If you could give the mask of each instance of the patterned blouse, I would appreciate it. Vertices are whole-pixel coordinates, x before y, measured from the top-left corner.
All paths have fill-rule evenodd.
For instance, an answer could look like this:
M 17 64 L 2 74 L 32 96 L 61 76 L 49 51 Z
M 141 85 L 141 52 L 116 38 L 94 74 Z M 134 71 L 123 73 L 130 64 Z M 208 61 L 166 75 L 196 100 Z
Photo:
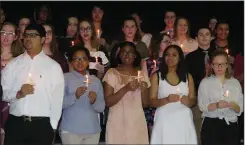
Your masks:
M 153 126 L 154 121 L 154 117 L 156 108 L 149 107 L 145 109 L 144 108 L 145 116 L 147 124 L 148 127 Z M 153 60 L 153 59 L 150 58 L 146 60 L 147 69 L 148 73 L 148 76 L 151 77 L 154 72 L 151 71 L 153 71 L 155 66 L 154 66 L 155 64 Z M 163 59 L 159 57 L 156 62 L 156 63 L 157 71 L 159 67 L 162 60 Z

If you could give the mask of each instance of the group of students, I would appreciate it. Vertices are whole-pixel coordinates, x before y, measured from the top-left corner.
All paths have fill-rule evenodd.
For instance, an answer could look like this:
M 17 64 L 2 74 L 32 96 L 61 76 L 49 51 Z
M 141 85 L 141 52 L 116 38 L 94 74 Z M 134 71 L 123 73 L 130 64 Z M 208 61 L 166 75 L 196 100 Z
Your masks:
M 59 52 L 53 28 L 50 24 L 37 24 L 28 22 L 20 33 L 14 24 L 6 22 L 1 25 L 1 46 L 3 59 L 1 59 L 2 69 L 1 83 L 3 92 L 3 100 L 9 103 L 9 115 L 4 127 L 5 135 L 5 145 L 31 145 L 35 144 L 46 145 L 54 143 L 54 138 L 57 127 L 63 144 L 98 144 L 102 130 L 101 125 L 106 119 L 106 144 L 198 144 L 200 140 L 203 145 L 239 145 L 239 130 L 238 117 L 243 111 L 243 91 L 241 85 L 243 73 L 239 73 L 239 81 L 231 75 L 238 73 L 232 71 L 237 63 L 227 50 L 232 50 L 231 44 L 227 40 L 230 26 L 225 22 L 221 22 L 216 25 L 216 37 L 211 44 L 212 32 L 208 27 L 202 27 L 198 30 L 196 40 L 189 37 L 188 19 L 181 17 L 175 21 L 175 12 L 169 11 L 165 13 L 166 28 L 154 42 L 151 35 L 143 32 L 140 27 L 140 18 L 136 13 L 125 19 L 122 28 L 124 38 L 119 41 L 113 41 L 110 46 L 102 37 L 101 33 L 97 34 L 96 23 L 86 19 L 79 21 L 73 17 L 68 19 L 67 34 L 77 36 L 71 39 L 67 37 L 64 42 L 59 41 Z M 103 16 L 102 11 L 99 7 L 95 7 L 92 12 L 95 18 Z M 29 21 L 21 19 L 23 23 Z M 108 113 L 105 109 L 110 108 Z

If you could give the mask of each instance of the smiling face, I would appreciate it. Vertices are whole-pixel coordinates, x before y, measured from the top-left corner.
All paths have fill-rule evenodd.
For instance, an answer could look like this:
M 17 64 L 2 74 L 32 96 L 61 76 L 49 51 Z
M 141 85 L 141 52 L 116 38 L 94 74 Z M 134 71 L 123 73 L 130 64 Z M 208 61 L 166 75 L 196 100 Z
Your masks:
M 137 30 L 137 27 L 135 21 L 131 20 L 126 20 L 124 23 L 124 25 L 122 29 L 122 30 L 124 33 L 125 37 L 130 38 L 134 38 Z
M 211 34 L 210 30 L 206 28 L 203 28 L 199 30 L 198 33 L 197 37 L 196 38 L 198 42 L 199 45 L 202 46 L 210 46 L 211 38 Z
M 119 56 L 122 63 L 122 64 L 127 65 L 133 65 L 136 55 L 134 54 L 136 53 L 133 47 L 127 45 L 125 46 L 120 49 Z
M 223 40 L 227 39 L 227 38 L 229 35 L 229 25 L 227 24 L 219 24 L 217 27 L 216 31 L 217 35 L 217 38 L 221 40 Z
M 87 69 L 89 65 L 89 59 L 85 52 L 83 51 L 79 51 L 81 50 L 77 51 L 73 54 L 72 58 L 72 62 L 71 63 L 73 67 L 73 69 L 77 71 L 78 72 L 82 73 L 86 72 Z
M 80 35 L 83 40 L 91 40 L 92 36 L 92 26 L 88 23 L 90 22 L 84 21 L 83 20 L 80 24 Z
M 177 67 L 179 60 L 179 54 L 177 50 L 173 47 L 172 47 L 168 49 L 165 56 L 165 63 L 166 63 L 168 67 Z
M 10 46 L 11 46 L 13 42 L 17 39 L 16 30 L 14 26 L 9 24 L 7 24 L 3 26 L 1 30 L 1 44 L 3 47 Z
M 164 21 L 167 27 L 169 28 L 173 28 L 175 20 L 176 20 L 176 16 L 174 12 L 169 12 L 171 11 L 167 12 L 166 11 Z

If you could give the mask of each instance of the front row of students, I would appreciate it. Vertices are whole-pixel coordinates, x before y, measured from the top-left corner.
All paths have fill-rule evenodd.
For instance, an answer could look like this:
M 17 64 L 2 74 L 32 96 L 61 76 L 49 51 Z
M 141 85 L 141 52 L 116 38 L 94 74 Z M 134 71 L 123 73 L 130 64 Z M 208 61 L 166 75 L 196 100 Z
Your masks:
M 186 71 L 183 51 L 176 45 L 170 45 L 165 49 L 160 66 L 160 70 L 152 75 L 150 82 L 146 74 L 138 81 L 138 74 L 140 63 L 140 56 L 136 50 L 135 45 L 130 42 L 123 42 L 119 48 L 117 56 L 117 66 L 108 70 L 103 79 L 104 87 L 104 99 L 102 85 L 99 80 L 87 73 L 89 54 L 85 48 L 74 49 L 70 59 L 74 68 L 73 72 L 65 74 L 66 90 L 63 106 L 63 114 L 61 125 L 61 137 L 63 143 L 98 143 L 100 131 L 99 122 L 97 114 L 103 111 L 105 103 L 110 108 L 107 123 L 106 134 L 106 144 L 113 144 L 121 143 L 126 144 L 145 144 L 150 142 L 152 144 L 198 144 L 191 108 L 196 102 L 194 83 L 192 76 Z M 224 51 L 215 51 L 212 55 L 210 62 L 211 68 L 209 76 L 203 79 L 198 90 L 198 106 L 202 112 L 203 122 L 201 132 L 201 141 L 203 145 L 239 145 L 237 117 L 243 112 L 243 96 L 241 87 L 239 82 L 231 76 L 228 69 L 229 57 Z M 155 115 L 151 139 L 148 139 L 148 133 L 143 108 L 148 105 L 157 108 Z M 91 82 L 87 88 L 83 86 L 86 74 Z

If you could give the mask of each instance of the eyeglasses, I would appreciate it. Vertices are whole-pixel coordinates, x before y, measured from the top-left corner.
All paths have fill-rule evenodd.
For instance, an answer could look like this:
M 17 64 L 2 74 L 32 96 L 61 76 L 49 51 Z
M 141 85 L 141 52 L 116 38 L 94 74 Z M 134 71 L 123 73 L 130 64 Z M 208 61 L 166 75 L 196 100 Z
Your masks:
M 78 62 L 82 61 L 80 62 L 88 61 L 88 58 L 86 57 L 79 57 L 77 58 L 73 58 L 72 61 Z
M 227 63 L 215 64 L 217 63 L 212 63 L 212 65 L 216 68 L 220 68 L 221 67 L 222 68 L 227 66 Z
M 40 34 L 34 33 L 24 33 L 23 36 L 25 38 L 37 38 L 35 37 L 40 36 Z
M 80 29 L 80 32 L 87 32 L 85 31 L 90 32 L 92 30 L 91 27 L 83 28 L 82 26 Z
M 1 31 L 0 30 L 1 36 L 14 36 L 16 34 L 13 32 Z
M 130 57 L 134 57 L 136 55 L 132 52 L 122 52 L 121 55 L 124 56 L 128 55 Z

